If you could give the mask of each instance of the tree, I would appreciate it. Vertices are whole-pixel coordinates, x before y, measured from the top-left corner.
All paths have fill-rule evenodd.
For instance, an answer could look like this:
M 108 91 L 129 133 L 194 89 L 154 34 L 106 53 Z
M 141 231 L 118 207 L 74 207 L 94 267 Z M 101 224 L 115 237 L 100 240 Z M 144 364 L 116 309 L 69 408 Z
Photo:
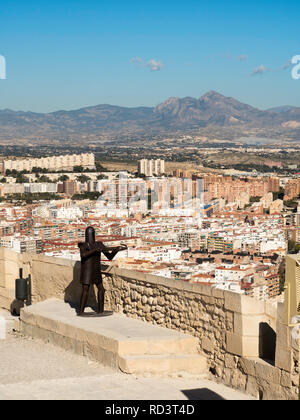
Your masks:
M 39 183 L 52 183 L 53 181 L 48 177 L 44 175 L 42 175 L 38 180 Z
M 19 173 L 16 178 L 16 183 L 20 183 L 21 184 L 25 183 L 29 183 L 29 179 L 22 174 Z
M 279 199 L 283 200 L 284 196 L 284 190 L 281 186 L 280 189 L 278 192 L 273 192 L 273 199 L 274 201 L 278 199 Z
M 250 203 L 260 202 L 261 197 L 259 196 L 254 196 L 250 197 Z
M 284 201 L 284 205 L 287 207 L 296 209 L 298 205 L 298 202 L 293 200 L 287 200 L 289 201 Z
M 99 172 L 107 172 L 107 169 L 102 166 L 100 162 L 96 162 L 95 164 L 96 168 L 96 171 Z
M 76 195 L 72 196 L 72 200 L 76 201 L 77 200 L 84 200 L 88 199 L 94 201 L 98 200 L 98 199 L 102 194 L 103 193 L 95 192 L 87 192 L 80 194 L 74 194 Z
M 91 178 L 85 175 L 81 175 L 77 177 L 77 179 L 80 183 L 84 183 L 90 180 L 91 180 Z
M 32 169 L 32 173 L 37 173 L 35 174 L 41 173 L 45 172 L 43 171 L 45 170 L 39 167 L 33 167 Z
M 58 181 L 63 182 L 69 180 L 69 177 L 67 175 L 63 175 L 59 177 L 58 180 Z
M 73 171 L 78 173 L 82 173 L 84 170 L 83 166 L 74 166 L 74 167 Z

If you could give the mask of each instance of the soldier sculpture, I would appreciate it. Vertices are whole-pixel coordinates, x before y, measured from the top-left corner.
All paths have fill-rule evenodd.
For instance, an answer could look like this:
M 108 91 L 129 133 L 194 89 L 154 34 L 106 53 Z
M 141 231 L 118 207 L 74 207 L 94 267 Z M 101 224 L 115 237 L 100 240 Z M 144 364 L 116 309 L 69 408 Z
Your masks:
M 81 272 L 80 281 L 83 287 L 81 300 L 78 315 L 83 317 L 87 303 L 90 287 L 92 285 L 96 285 L 98 290 L 98 313 L 101 314 L 104 312 L 104 301 L 105 291 L 103 286 L 103 282 L 101 268 L 101 253 L 103 253 L 108 260 L 112 260 L 118 252 L 128 249 L 126 245 L 118 246 L 120 247 L 108 248 L 101 242 L 96 242 L 95 237 L 95 229 L 92 227 L 87 227 L 85 234 L 85 242 L 79 244 L 81 259 Z

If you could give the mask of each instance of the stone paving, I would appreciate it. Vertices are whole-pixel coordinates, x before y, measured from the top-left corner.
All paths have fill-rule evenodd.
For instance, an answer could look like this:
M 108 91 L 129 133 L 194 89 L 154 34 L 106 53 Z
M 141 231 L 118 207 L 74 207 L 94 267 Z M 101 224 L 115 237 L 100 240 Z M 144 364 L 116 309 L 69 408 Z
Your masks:
M 187 375 L 168 377 L 146 377 L 123 374 L 82 357 L 34 339 L 25 338 L 15 334 L 8 334 L 6 340 L 0 340 L 0 400 L 136 400 L 216 400 L 220 399 L 231 400 L 250 400 L 250 397 L 220 384 L 215 383 L 200 376 Z
M 204 355 L 199 354 L 198 348 L 199 342 L 196 337 L 139 320 L 130 318 L 122 314 L 106 312 L 99 317 L 92 312 L 86 312 L 87 317 L 78 317 L 74 308 L 62 301 L 51 299 L 33 305 L 22 310 L 20 328 L 23 335 L 42 340 L 76 354 L 85 356 L 100 363 L 128 374 L 166 374 L 182 372 L 194 374 L 203 374 L 207 372 L 207 361 Z

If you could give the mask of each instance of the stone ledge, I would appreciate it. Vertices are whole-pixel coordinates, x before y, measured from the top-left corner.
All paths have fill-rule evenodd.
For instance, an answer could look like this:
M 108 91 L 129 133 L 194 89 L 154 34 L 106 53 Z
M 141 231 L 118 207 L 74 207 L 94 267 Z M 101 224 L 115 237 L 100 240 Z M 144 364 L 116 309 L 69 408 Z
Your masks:
M 185 370 L 188 372 L 205 373 L 206 359 L 198 353 L 198 339 L 189 335 L 157 326 L 116 314 L 109 316 L 97 318 L 93 317 L 77 317 L 75 311 L 67 304 L 56 299 L 52 299 L 26 308 L 21 310 L 21 321 L 20 330 L 23 334 L 38 338 L 73 352 L 87 356 L 108 366 L 121 369 L 129 373 L 160 373 L 173 372 Z
M 228 291 L 224 291 L 225 303 L 225 309 L 229 310 L 233 312 L 241 313 L 244 315 L 263 315 L 265 312 L 265 303 L 261 301 L 256 300 L 251 297 L 232 292 Z
M 153 285 L 166 287 L 171 289 L 173 288 L 182 291 L 190 292 L 199 294 L 207 296 L 212 296 L 212 287 L 208 285 L 204 285 L 195 283 L 190 283 L 179 280 L 170 279 L 163 277 L 156 276 L 151 274 L 125 269 L 121 269 L 114 267 L 110 267 L 102 273 L 105 275 L 122 277 L 128 279 L 132 279 L 136 281 L 139 281 Z M 223 298 L 223 293 L 219 296 Z

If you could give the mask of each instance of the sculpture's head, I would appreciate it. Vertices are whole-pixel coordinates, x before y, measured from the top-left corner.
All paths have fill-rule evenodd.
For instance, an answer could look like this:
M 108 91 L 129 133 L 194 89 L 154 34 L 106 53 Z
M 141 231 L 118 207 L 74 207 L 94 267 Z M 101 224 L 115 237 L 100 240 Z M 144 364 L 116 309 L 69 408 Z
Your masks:
M 95 243 L 95 229 L 92 227 L 88 227 L 85 232 L 85 241 L 90 244 Z

